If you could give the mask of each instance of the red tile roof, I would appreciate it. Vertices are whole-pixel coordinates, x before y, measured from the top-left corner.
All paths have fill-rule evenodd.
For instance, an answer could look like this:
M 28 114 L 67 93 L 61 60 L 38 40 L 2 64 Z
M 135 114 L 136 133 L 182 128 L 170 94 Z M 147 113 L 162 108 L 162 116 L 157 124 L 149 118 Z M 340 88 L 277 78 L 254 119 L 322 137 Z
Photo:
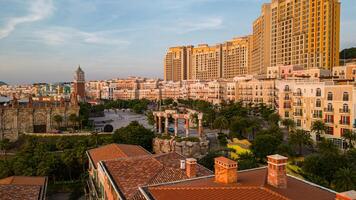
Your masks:
M 149 155 L 147 154 L 151 154 L 142 147 L 137 145 L 119 144 L 110 144 L 108 145 L 102 146 L 94 149 L 88 150 L 88 153 L 96 168 L 99 161 L 117 159 L 115 158 L 120 158 L 136 156 Z
M 139 187 L 144 185 L 168 182 L 186 179 L 188 179 L 185 170 L 180 169 L 180 160 L 185 159 L 183 156 L 176 153 L 167 153 L 169 154 L 150 155 L 135 157 L 126 158 L 122 158 L 114 160 L 108 160 L 103 162 L 104 165 L 120 191 L 122 192 L 126 199 L 143 199 L 142 195 L 139 191 Z M 203 176 L 212 174 L 212 172 L 205 168 L 197 164 L 197 176 Z
M 204 200 L 223 199 L 236 199 L 240 200 L 261 199 L 286 199 L 297 200 L 301 199 L 306 200 L 335 200 L 335 193 L 329 190 L 324 189 L 309 183 L 300 180 L 290 176 L 287 177 L 287 188 L 284 189 L 276 188 L 267 184 L 266 182 L 267 168 L 259 168 L 259 169 L 240 171 L 238 173 L 238 179 L 237 183 L 230 184 L 216 183 L 213 176 L 200 178 L 197 179 L 185 180 L 178 182 L 143 187 L 143 189 L 147 195 L 156 200 L 173 200 L 177 199 L 194 200 L 200 199 Z
M 33 177 L 17 176 L 13 176 L 11 177 L 5 178 L 0 180 L 0 199 L 3 200 L 19 200 L 17 199 L 26 200 L 37 200 L 41 199 L 45 196 L 45 192 L 46 188 L 47 180 L 45 177 Z

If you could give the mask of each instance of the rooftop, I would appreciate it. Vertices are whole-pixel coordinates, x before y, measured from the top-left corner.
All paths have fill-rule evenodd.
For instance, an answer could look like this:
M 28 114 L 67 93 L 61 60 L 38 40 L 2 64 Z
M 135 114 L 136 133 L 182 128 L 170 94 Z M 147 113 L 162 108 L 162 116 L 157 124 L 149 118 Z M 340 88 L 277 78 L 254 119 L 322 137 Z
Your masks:
M 148 186 L 142 188 L 145 194 L 149 199 L 162 200 L 170 200 L 181 199 L 190 200 L 202 199 L 206 200 L 225 199 L 231 199 L 248 200 L 253 199 L 257 200 L 280 199 L 288 199 L 295 200 L 299 199 L 308 200 L 334 200 L 336 194 L 332 191 L 305 181 L 303 181 L 291 176 L 287 176 L 288 187 L 283 189 L 268 185 L 266 180 L 267 174 L 267 168 L 256 168 L 258 169 L 247 170 L 238 172 L 238 179 L 237 183 L 228 184 L 218 183 L 213 180 L 215 180 L 214 176 L 210 176 L 188 180 Z
M 180 160 L 185 159 L 185 157 L 179 154 L 175 153 L 166 153 L 168 154 L 150 155 L 126 158 L 121 158 L 114 160 L 108 160 L 103 162 L 103 164 L 106 168 L 110 176 L 114 181 L 117 187 L 126 199 L 145 199 L 142 195 L 139 190 L 140 186 L 155 184 L 180 180 L 188 179 L 185 169 L 180 169 Z M 197 163 L 197 177 L 205 176 L 213 173 Z
M 15 176 L 11 176 L 13 177 L 3 178 L 5 179 L 0 179 L 0 194 L 1 200 L 19 200 L 17 199 L 26 200 L 39 200 L 44 199 L 45 195 L 46 188 L 47 182 L 47 178 L 45 177 L 33 177 Z
M 104 146 L 103 146 L 89 150 L 88 153 L 96 169 L 99 162 L 99 161 L 110 160 L 119 158 L 123 158 L 137 156 L 147 155 L 151 154 L 142 147 L 137 145 L 119 144 L 109 144 Z

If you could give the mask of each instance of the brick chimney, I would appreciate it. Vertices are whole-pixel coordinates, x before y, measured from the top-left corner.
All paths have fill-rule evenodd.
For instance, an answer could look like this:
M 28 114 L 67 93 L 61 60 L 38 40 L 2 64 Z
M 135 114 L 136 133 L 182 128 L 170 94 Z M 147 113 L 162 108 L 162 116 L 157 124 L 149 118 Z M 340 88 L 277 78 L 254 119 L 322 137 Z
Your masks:
M 356 191 L 354 190 L 350 190 L 352 191 L 348 191 L 336 194 L 336 200 L 356 200 Z
M 273 155 L 267 156 L 268 162 L 268 175 L 267 180 L 268 184 L 278 188 L 286 188 L 287 186 L 287 180 L 286 167 L 288 158 L 277 154 Z
M 196 177 L 197 165 L 197 160 L 193 158 L 187 158 L 186 161 L 186 175 L 190 178 Z
M 237 171 L 238 165 L 237 167 L 237 162 L 224 157 L 217 157 L 219 158 L 215 158 L 215 182 L 226 184 L 235 183 L 237 182 Z

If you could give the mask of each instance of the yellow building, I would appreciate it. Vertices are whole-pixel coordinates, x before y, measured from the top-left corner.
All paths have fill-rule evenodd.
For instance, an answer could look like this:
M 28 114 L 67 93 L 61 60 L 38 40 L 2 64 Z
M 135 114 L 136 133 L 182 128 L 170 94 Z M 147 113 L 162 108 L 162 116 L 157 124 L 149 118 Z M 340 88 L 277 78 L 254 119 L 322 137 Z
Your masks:
M 193 50 L 192 57 L 192 62 L 191 79 L 206 80 L 219 79 L 222 75 L 222 45 L 210 46 L 207 45 L 207 44 L 203 44 L 196 47 Z
M 183 47 L 175 47 L 169 48 L 164 60 L 164 80 L 170 80 L 175 81 L 186 80 L 187 78 L 187 71 L 189 67 L 188 65 L 189 63 L 187 60 L 187 48 L 189 52 L 190 46 L 186 47 L 182 46 Z
M 319 68 L 332 69 L 333 66 L 338 65 L 339 59 L 339 43 L 340 21 L 340 2 L 336 0 L 272 0 L 271 7 L 271 66 L 282 65 L 303 65 L 305 69 L 318 67 Z
M 237 76 L 240 76 L 248 74 L 251 65 L 252 47 L 252 36 L 248 36 L 244 37 L 235 38 L 231 41 L 225 42 L 222 46 L 222 77 L 225 78 L 233 78 Z
M 267 74 L 267 69 L 270 65 L 271 51 L 271 4 L 264 4 L 261 10 L 261 14 L 253 23 L 253 42 L 252 55 L 251 68 L 249 74 L 255 75 L 262 74 Z

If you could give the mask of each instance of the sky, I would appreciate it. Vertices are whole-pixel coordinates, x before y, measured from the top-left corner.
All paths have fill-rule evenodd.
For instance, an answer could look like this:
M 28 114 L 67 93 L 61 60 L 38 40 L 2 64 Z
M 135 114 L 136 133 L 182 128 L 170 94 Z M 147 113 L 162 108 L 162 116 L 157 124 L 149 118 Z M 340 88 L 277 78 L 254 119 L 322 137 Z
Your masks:
M 130 75 L 159 78 L 163 77 L 163 59 L 166 51 L 170 46 L 189 45 L 195 45 L 203 43 L 214 44 L 228 40 L 234 37 L 247 35 L 252 32 L 252 23 L 260 14 L 261 5 L 271 0 L 0 0 L 0 80 L 12 84 L 17 84 L 39 82 L 48 82 L 69 81 L 73 79 L 73 73 L 79 64 L 86 73 L 86 79 L 91 80 L 117 78 L 123 78 Z M 341 48 L 356 46 L 356 0 L 340 0 L 342 5 L 341 12 Z

